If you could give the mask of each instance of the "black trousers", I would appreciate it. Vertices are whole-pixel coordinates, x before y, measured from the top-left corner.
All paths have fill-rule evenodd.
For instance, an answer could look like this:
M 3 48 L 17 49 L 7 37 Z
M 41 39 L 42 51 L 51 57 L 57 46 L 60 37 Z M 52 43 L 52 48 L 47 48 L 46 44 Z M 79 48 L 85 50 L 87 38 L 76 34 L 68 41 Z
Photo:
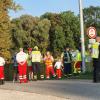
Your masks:
M 64 74 L 71 74 L 72 72 L 72 68 L 71 63 L 64 63 Z
M 100 82 L 100 59 L 93 59 L 93 82 Z
M 40 62 L 32 62 L 32 67 L 34 75 L 41 74 L 40 66 Z

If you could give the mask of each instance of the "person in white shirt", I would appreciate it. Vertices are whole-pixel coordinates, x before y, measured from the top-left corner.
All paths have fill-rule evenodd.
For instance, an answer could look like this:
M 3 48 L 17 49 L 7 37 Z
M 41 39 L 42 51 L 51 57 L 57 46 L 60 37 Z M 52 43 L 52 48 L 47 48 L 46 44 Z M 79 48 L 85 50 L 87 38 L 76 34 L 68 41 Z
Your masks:
M 26 76 L 27 72 L 27 55 L 23 50 L 23 48 L 20 48 L 20 52 L 18 54 L 17 52 L 16 59 L 18 63 L 18 66 L 19 78 L 20 83 L 24 83 L 22 82 L 26 83 L 28 82 L 27 79 L 27 74 Z
M 4 84 L 4 69 L 5 61 L 3 57 L 0 57 L 0 85 Z M 1 53 L 0 56 L 2 56 Z
M 54 68 L 56 68 L 56 74 L 58 79 L 62 78 L 61 77 L 61 73 L 62 69 L 63 66 L 62 61 L 61 59 L 57 59 L 59 60 L 55 63 Z

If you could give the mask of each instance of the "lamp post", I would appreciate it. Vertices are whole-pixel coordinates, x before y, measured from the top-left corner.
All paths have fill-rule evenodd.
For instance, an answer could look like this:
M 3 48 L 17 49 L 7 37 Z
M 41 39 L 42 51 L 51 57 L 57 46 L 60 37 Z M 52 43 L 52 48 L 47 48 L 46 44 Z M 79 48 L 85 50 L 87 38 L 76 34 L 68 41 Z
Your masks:
M 84 36 L 84 28 L 83 17 L 83 13 L 82 0 L 79 0 L 79 4 L 80 18 L 80 23 L 81 37 L 81 45 L 82 59 L 82 72 L 84 73 L 86 71 L 85 62 L 85 49 Z

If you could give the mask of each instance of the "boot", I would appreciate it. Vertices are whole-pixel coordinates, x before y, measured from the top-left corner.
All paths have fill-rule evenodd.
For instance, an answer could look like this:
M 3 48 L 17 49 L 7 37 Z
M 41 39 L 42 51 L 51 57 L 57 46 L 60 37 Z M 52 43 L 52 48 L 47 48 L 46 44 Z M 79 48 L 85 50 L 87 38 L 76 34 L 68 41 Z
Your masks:
M 0 85 L 2 85 L 2 80 L 0 80 Z
M 3 79 L 2 81 L 2 85 L 5 83 Z
M 34 81 L 37 81 L 37 75 L 34 75 Z
M 0 85 L 3 85 L 4 84 L 4 80 L 0 80 Z

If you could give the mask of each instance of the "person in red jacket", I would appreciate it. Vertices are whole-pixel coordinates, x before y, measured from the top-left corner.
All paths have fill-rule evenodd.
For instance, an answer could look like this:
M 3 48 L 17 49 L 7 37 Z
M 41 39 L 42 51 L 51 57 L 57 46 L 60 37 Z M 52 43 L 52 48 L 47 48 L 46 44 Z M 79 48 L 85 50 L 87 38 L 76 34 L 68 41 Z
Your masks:
M 20 48 L 20 52 L 18 54 L 17 52 L 16 59 L 18 63 L 18 67 L 19 75 L 19 79 L 20 83 L 24 83 L 23 82 L 25 83 L 28 82 L 27 79 L 27 74 L 26 76 L 27 72 L 27 55 L 23 50 L 23 48 Z
M 45 56 L 44 59 L 44 60 L 46 67 L 46 78 L 49 79 L 50 79 L 50 72 L 53 76 L 54 78 L 56 76 L 54 70 L 53 65 L 54 59 L 52 55 L 51 55 L 49 51 L 48 51 Z
M 5 61 L 3 57 L 0 57 L 0 85 L 3 85 L 4 83 L 4 69 Z M 0 56 L 2 56 L 1 53 Z

